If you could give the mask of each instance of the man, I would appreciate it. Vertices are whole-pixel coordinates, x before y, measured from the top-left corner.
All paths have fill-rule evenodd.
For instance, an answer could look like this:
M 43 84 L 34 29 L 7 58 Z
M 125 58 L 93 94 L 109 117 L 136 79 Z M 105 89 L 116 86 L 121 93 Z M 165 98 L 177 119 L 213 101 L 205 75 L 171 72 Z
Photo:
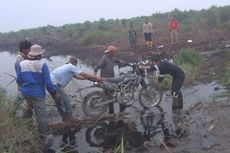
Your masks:
M 20 63 L 27 58 L 27 55 L 30 50 L 30 49 L 32 45 L 32 43 L 27 40 L 24 40 L 20 42 L 19 45 L 19 53 L 16 59 L 15 66 L 14 64 L 15 70 L 16 74 L 17 73 L 17 69 L 18 69 Z M 19 91 L 17 95 L 17 97 L 16 101 L 19 102 L 23 100 L 23 97 L 20 91 Z
M 94 74 L 96 75 L 98 70 L 100 69 L 101 71 L 101 75 L 99 76 L 107 78 L 115 77 L 115 73 L 114 70 L 115 64 L 118 64 L 120 66 L 125 66 L 127 63 L 116 58 L 115 57 L 115 56 L 117 52 L 117 48 L 115 46 L 111 45 L 107 47 L 107 49 L 103 52 L 105 53 L 101 58 L 100 60 L 96 65 L 94 69 Z M 112 103 L 110 103 L 109 106 L 109 113 L 112 114 L 114 113 L 114 108 Z M 125 107 L 124 105 L 120 105 L 120 111 L 124 111 Z M 109 96 L 109 93 L 105 93 L 108 94 Z
M 144 40 L 145 38 L 147 48 L 152 48 L 153 47 L 152 36 L 152 26 L 151 21 L 150 23 L 147 17 L 144 19 L 143 27 L 142 25 L 144 34 Z
M 78 61 L 76 57 L 75 56 L 71 56 L 68 63 L 59 67 L 55 69 L 51 72 L 51 79 L 53 83 L 53 84 L 57 86 L 57 92 L 59 93 L 60 97 L 61 98 L 55 99 L 55 102 L 59 113 L 62 117 L 63 121 L 67 121 L 71 120 L 72 116 L 72 110 L 70 104 L 71 99 L 70 98 L 66 92 L 65 93 L 64 89 L 69 83 L 72 79 L 73 78 L 82 80 L 86 79 L 93 80 L 101 81 L 100 77 L 95 76 L 84 72 L 79 68 L 77 66 Z
M 137 35 L 137 33 L 135 29 L 133 28 L 133 24 L 130 25 L 130 30 L 128 32 L 128 36 L 131 49 L 133 49 L 133 51 L 136 51 Z
M 15 65 L 15 70 L 17 73 L 17 67 L 19 66 L 20 62 L 21 62 L 26 59 L 28 52 L 29 52 L 32 45 L 32 43 L 27 40 L 24 40 L 20 42 L 19 45 L 19 53 L 16 60 Z
M 183 70 L 178 66 L 165 60 L 160 61 L 160 56 L 155 55 L 152 59 L 152 63 L 150 67 L 146 67 L 149 68 L 151 70 L 155 72 L 155 73 L 158 78 L 159 82 L 162 82 L 164 78 L 165 75 L 168 74 L 172 76 L 171 93 L 171 94 L 173 97 L 172 110 L 178 109 L 182 109 L 183 107 L 183 99 L 181 89 L 182 88 L 185 77 L 185 74 Z
M 27 59 L 21 62 L 18 67 L 17 72 L 17 80 L 18 88 L 22 93 L 23 96 L 27 103 L 27 107 L 25 111 L 24 112 L 23 117 L 26 118 L 31 119 L 33 115 L 33 109 L 34 109 L 37 120 L 38 131 L 39 131 L 42 137 L 46 135 L 47 133 L 46 109 L 45 104 L 45 100 L 46 94 L 45 87 L 52 95 L 56 95 L 56 89 L 54 85 L 52 83 L 50 77 L 49 70 L 47 64 L 41 61 L 43 55 L 45 51 L 40 45 L 32 45 L 30 51 L 29 51 Z
M 179 43 L 178 34 L 179 30 L 179 26 L 180 26 L 178 21 L 173 17 L 171 17 L 171 19 L 168 25 L 168 27 L 170 34 L 171 44 L 174 44 L 174 38 L 176 41 L 176 43 Z

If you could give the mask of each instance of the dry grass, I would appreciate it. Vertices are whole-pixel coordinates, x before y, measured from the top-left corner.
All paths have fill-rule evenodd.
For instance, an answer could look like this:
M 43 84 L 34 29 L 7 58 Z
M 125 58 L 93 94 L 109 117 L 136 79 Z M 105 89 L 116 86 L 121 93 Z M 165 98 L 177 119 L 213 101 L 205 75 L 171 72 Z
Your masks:
M 0 117 L 1 115 L 0 122 L 0 137 L 1 141 L 0 142 L 0 152 L 3 153 L 39 153 L 41 152 L 39 148 L 40 146 L 39 140 L 36 133 L 37 130 L 32 128 L 27 125 L 26 121 L 19 117 L 16 118 L 11 115 L 12 103 L 3 93 L 3 91 L 0 91 Z

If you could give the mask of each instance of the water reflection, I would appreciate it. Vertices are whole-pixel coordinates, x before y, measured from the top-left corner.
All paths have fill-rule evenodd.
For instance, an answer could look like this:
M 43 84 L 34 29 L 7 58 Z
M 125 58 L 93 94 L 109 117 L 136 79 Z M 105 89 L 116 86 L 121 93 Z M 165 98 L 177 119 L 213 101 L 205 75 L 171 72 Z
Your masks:
M 151 144 L 155 141 L 160 139 L 155 140 L 152 138 L 156 136 L 161 137 L 163 137 L 161 139 L 166 140 L 169 134 L 168 130 L 165 126 L 164 116 L 163 109 L 159 106 L 157 112 L 151 110 L 142 111 L 139 115 L 139 119 L 138 117 L 137 120 L 140 120 L 141 125 L 140 129 L 136 124 L 137 122 L 129 120 L 125 121 L 122 120 L 118 121 L 107 121 L 91 126 L 87 128 L 85 136 L 86 136 L 86 141 L 91 145 L 89 146 L 98 147 L 102 147 L 104 151 L 110 151 L 118 149 L 116 148 L 121 148 L 121 145 L 123 145 L 126 150 L 133 150 L 142 148 L 142 149 L 146 147 L 146 144 Z M 124 142 L 123 144 L 122 143 L 122 138 Z
M 7 92 L 9 96 L 16 96 L 17 92 L 17 90 L 16 81 L 14 81 L 13 80 L 16 78 L 12 77 L 13 76 L 16 76 L 14 66 L 17 56 L 17 54 L 11 54 L 8 52 L 0 52 L 0 59 L 1 63 L 0 70 L 0 86 L 4 88 Z M 47 63 L 48 66 L 50 71 L 51 71 L 57 67 L 62 65 L 68 62 L 70 56 L 66 55 L 67 56 L 52 56 L 47 59 L 47 58 L 42 59 L 43 61 Z M 88 65 L 84 62 L 81 60 L 79 60 L 78 66 L 81 67 L 82 70 L 86 72 L 93 72 L 92 67 Z M 12 80 L 14 82 L 10 83 Z M 9 75 L 13 75 L 11 76 Z
M 76 142 L 76 133 L 80 131 L 80 128 L 74 127 L 69 127 L 65 128 L 62 134 L 61 142 L 60 147 L 62 148 L 61 150 L 65 152 L 72 153 L 78 153 L 78 146 Z

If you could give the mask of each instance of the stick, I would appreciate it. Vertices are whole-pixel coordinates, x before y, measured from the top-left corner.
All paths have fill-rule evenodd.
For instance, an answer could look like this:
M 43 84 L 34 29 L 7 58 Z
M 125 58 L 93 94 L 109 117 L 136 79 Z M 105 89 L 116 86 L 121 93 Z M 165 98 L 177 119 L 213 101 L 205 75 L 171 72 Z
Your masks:
M 15 80 L 16 78 L 17 77 L 6 72 L 3 72 L 9 76 L 13 77 Z
M 160 139 L 159 138 L 160 141 L 163 145 L 168 153 L 173 153 L 171 151 L 164 142 Z

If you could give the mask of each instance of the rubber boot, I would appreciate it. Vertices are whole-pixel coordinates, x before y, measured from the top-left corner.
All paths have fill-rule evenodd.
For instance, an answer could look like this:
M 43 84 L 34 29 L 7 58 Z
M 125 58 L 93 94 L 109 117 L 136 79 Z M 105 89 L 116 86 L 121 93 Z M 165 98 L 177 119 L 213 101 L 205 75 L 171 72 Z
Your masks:
M 173 96 L 172 99 L 172 110 L 173 112 L 177 110 L 178 108 L 178 96 Z
M 150 42 L 146 41 L 146 47 L 149 48 L 149 43 Z
M 153 42 L 151 41 L 149 41 L 149 44 L 150 48 L 153 48 Z

